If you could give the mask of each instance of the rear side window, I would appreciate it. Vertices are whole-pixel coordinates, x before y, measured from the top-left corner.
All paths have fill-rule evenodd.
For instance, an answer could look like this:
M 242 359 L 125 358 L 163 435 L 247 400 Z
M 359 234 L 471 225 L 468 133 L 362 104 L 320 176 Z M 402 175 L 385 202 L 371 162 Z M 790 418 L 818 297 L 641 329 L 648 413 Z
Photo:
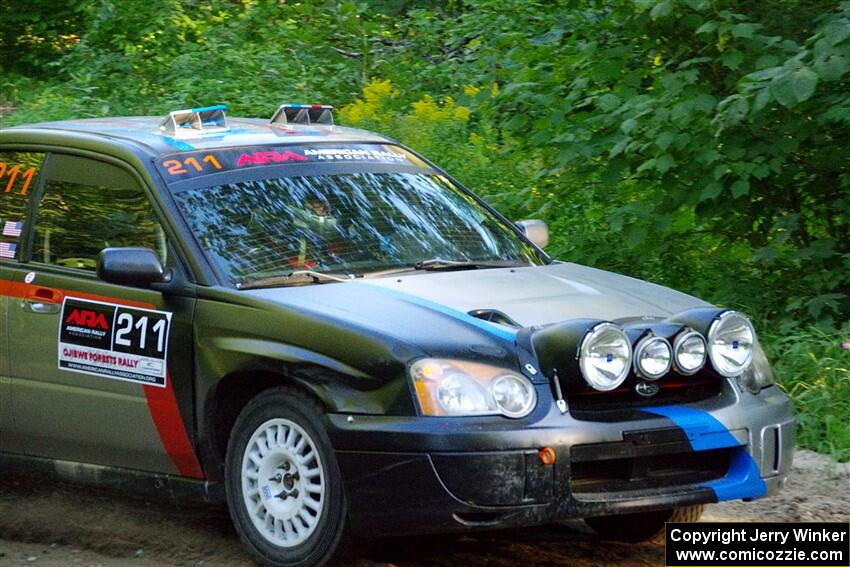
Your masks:
M 41 263 L 85 270 L 95 270 L 99 253 L 106 247 L 145 247 L 156 251 L 165 263 L 167 246 L 165 234 L 143 189 L 127 171 L 113 165 L 85 158 L 53 154 L 43 194 L 39 203 L 32 260 Z
M 44 154 L 31 152 L 0 152 L 0 260 L 8 260 L 21 259 L 24 231 L 27 223 L 28 207 L 32 193 L 34 193 L 41 167 L 44 161 Z

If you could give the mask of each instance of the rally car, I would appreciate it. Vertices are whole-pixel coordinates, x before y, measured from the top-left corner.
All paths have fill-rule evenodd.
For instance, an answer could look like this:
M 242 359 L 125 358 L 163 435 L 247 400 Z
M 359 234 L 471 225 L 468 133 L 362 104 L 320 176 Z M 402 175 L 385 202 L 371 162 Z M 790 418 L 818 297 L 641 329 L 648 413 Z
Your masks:
M 435 165 L 385 136 L 334 125 L 330 106 L 281 105 L 270 120 L 227 119 L 223 105 L 175 111 L 165 116 L 78 120 L 21 126 L 0 131 L 0 447 L 4 469 L 205 501 L 226 501 L 236 529 L 254 556 L 271 565 L 320 565 L 331 557 L 343 533 L 381 535 L 505 528 L 582 518 L 603 537 L 633 541 L 653 537 L 670 518 L 695 520 L 706 503 L 764 497 L 782 488 L 793 456 L 795 423 L 790 400 L 777 386 L 748 317 L 663 287 L 546 256 L 547 228 L 541 221 L 510 222 Z

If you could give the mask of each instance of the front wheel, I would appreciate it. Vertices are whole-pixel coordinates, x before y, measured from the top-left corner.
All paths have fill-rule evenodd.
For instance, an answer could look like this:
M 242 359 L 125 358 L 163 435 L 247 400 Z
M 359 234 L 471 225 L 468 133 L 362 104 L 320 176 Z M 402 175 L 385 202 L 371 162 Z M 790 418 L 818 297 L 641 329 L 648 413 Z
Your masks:
M 649 512 L 585 518 L 585 522 L 599 535 L 604 539 L 634 543 L 646 541 L 664 541 L 665 522 L 698 522 L 705 509 L 705 505 L 695 505 L 671 509 Z
M 226 488 L 230 515 L 239 534 L 250 550 L 264 563 L 277 567 L 295 567 L 320 566 L 329 560 L 338 546 L 344 526 L 345 504 L 339 469 L 329 439 L 321 421 L 322 411 L 313 400 L 299 391 L 287 388 L 279 388 L 263 392 L 249 402 L 237 418 L 229 440 L 226 461 Z

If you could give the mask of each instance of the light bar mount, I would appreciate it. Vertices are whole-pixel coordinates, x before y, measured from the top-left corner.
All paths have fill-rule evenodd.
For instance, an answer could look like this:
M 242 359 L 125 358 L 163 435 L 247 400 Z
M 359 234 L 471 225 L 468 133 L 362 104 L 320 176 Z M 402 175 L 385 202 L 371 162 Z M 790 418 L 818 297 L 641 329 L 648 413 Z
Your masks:
M 284 126 L 296 124 L 303 125 L 319 124 L 322 125 L 333 125 L 333 106 L 327 105 L 287 104 L 282 104 L 277 110 L 272 117 L 270 123 L 275 126 Z
M 227 108 L 226 104 L 172 111 L 162 121 L 159 128 L 161 133 L 176 138 L 190 137 L 204 134 L 219 133 L 227 131 L 227 122 L 225 112 Z

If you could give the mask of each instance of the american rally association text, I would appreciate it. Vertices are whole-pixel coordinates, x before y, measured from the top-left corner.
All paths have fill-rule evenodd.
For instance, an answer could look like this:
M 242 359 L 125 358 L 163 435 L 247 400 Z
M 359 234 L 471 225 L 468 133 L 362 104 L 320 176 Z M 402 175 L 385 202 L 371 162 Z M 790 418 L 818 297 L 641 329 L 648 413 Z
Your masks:
M 708 543 L 717 542 L 725 545 L 734 542 L 759 541 L 786 544 L 792 536 L 794 542 L 837 542 L 844 541 L 848 532 L 840 530 L 801 528 L 796 528 L 790 531 L 776 530 L 768 530 L 756 527 L 751 528 L 744 527 L 736 529 L 719 529 L 708 531 L 684 531 L 678 528 L 672 528 L 669 533 L 669 537 L 674 541 L 682 541 L 694 543 Z

